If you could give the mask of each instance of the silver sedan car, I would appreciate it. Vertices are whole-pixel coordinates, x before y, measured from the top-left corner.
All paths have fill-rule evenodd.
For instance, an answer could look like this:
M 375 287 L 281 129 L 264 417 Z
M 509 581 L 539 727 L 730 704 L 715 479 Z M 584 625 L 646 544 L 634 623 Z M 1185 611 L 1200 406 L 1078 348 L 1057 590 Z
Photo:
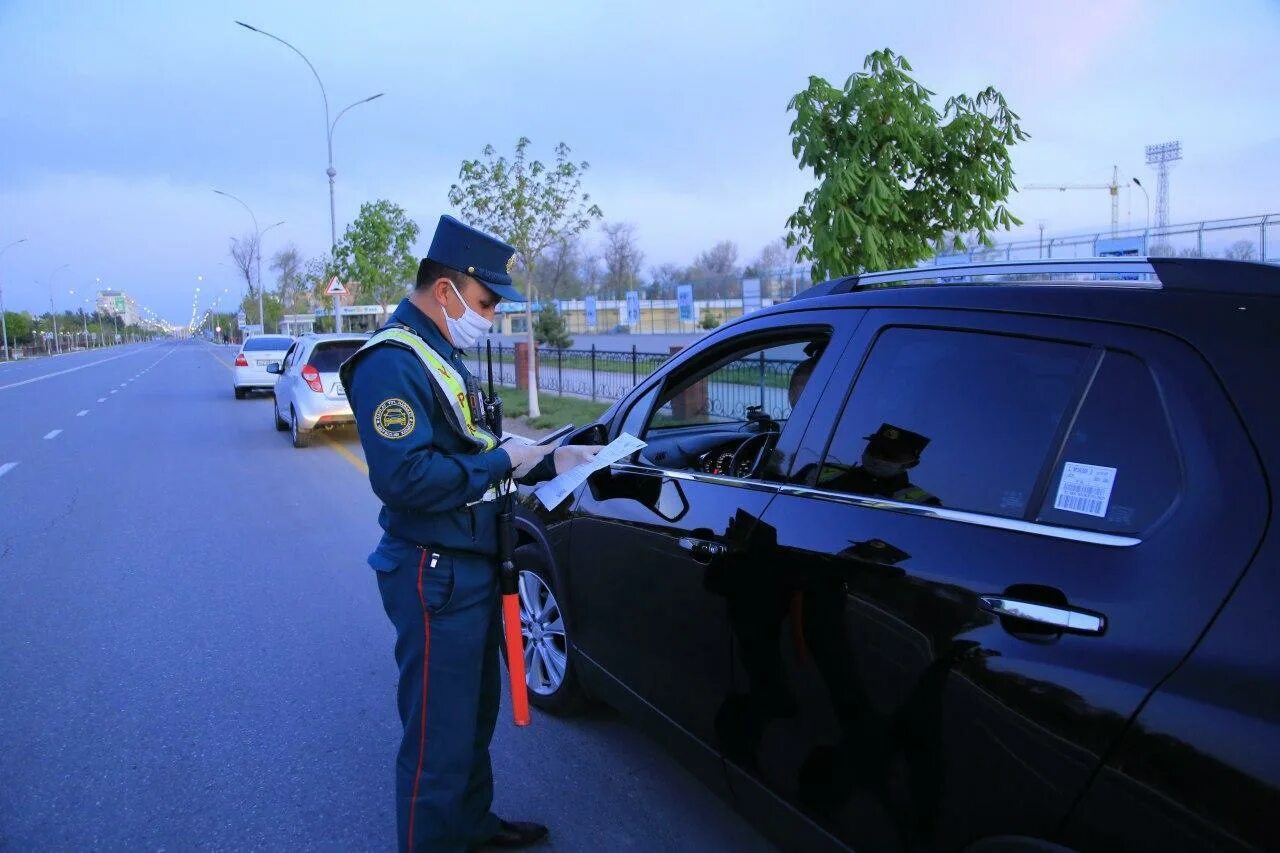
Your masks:
M 269 374 L 266 368 L 270 363 L 281 361 L 294 340 L 290 335 L 255 335 L 246 339 L 236 356 L 233 371 L 233 391 L 236 399 L 244 399 L 249 392 L 254 390 L 271 391 L 276 384 L 276 377 Z
M 277 430 L 290 432 L 294 447 L 304 448 L 315 430 L 353 423 L 354 417 L 338 374 L 341 364 L 363 346 L 370 336 L 366 334 L 339 334 L 311 334 L 300 337 L 287 352 L 282 362 L 269 364 L 266 369 L 278 377 L 274 399 L 274 422 Z

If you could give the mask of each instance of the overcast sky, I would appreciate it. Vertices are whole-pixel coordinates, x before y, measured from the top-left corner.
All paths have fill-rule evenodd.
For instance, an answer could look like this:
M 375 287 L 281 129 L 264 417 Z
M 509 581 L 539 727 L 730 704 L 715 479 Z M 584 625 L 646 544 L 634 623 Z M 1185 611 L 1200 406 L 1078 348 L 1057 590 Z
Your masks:
M 1280 4 L 1273 0 L 1077 0 L 1071 3 L 826 0 L 819 2 L 422 2 L 59 2 L 0 0 L 0 246 L 27 237 L 0 260 L 5 303 L 12 310 L 48 310 L 50 270 L 70 263 L 54 280 L 58 308 L 71 307 L 68 288 L 122 287 L 170 321 L 187 321 L 198 274 L 207 293 L 240 288 L 226 252 L 229 238 L 251 229 L 244 209 L 211 191 L 221 188 L 248 201 L 262 226 L 285 219 L 264 241 L 266 256 L 292 241 L 307 257 L 328 251 L 329 219 L 323 111 L 318 88 L 303 62 L 280 44 L 233 25 L 237 17 L 287 39 L 308 55 L 325 81 L 333 110 L 378 91 L 386 97 L 348 113 L 334 135 L 339 233 L 364 201 L 385 197 L 403 206 L 422 228 L 423 253 L 462 159 L 477 156 L 487 142 L 507 151 L 524 134 L 544 159 L 562 139 L 592 165 L 584 183 L 609 220 L 635 223 L 647 265 L 685 262 L 720 239 L 736 241 L 746 262 L 777 235 L 811 183 L 792 158 L 785 105 L 813 73 L 841 83 L 871 50 L 888 46 L 909 58 L 920 81 L 943 97 L 992 85 L 1003 91 L 1033 137 L 1014 151 L 1018 182 L 1104 183 L 1114 164 L 1154 188 L 1154 173 L 1143 163 L 1144 144 L 1181 138 L 1185 157 L 1172 172 L 1172 221 L 1280 212 Z M 1043 219 L 1050 234 L 1105 227 L 1110 216 L 1106 191 L 1023 192 L 1010 205 L 1031 231 Z M 1145 204 L 1122 194 L 1121 224 L 1143 225 Z

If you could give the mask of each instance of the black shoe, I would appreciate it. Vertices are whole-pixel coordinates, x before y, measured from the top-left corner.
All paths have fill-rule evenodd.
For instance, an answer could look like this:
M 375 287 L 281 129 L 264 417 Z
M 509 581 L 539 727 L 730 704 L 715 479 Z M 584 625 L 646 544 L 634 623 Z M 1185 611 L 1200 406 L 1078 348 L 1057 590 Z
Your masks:
M 549 831 L 546 826 L 531 822 L 515 822 L 500 820 L 500 831 L 478 846 L 471 849 L 478 851 L 493 849 L 520 849 L 530 847 L 545 841 L 549 835 Z

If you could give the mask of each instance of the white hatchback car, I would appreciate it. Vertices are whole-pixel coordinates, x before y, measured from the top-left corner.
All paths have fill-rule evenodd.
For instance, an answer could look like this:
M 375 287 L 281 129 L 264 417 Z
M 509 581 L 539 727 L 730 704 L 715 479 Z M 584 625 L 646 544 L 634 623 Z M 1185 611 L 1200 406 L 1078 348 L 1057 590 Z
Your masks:
M 249 391 L 256 390 L 272 391 L 276 385 L 277 377 L 267 372 L 267 364 L 283 361 L 287 351 L 294 342 L 294 337 L 283 335 L 255 335 L 246 339 L 235 359 L 233 384 L 236 399 L 244 399 Z
M 270 364 L 267 369 L 279 377 L 275 388 L 274 421 L 277 430 L 290 432 L 294 447 L 305 447 L 313 430 L 354 423 L 354 416 L 338 375 L 340 365 L 363 346 L 371 335 L 365 334 L 306 334 L 296 341 L 278 364 Z

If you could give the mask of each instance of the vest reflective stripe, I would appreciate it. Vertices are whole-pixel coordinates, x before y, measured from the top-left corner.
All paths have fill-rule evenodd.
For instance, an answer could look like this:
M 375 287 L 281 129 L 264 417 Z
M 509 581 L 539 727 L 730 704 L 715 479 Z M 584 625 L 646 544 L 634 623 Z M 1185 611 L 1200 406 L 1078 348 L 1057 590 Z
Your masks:
M 476 424 L 473 417 L 463 377 L 429 345 L 414 333 L 405 329 L 390 327 L 378 332 L 361 348 L 361 352 L 383 343 L 394 343 L 408 348 L 416 354 L 437 390 L 441 399 L 447 402 L 451 420 L 459 434 L 483 452 L 497 448 L 498 440 L 495 436 Z

